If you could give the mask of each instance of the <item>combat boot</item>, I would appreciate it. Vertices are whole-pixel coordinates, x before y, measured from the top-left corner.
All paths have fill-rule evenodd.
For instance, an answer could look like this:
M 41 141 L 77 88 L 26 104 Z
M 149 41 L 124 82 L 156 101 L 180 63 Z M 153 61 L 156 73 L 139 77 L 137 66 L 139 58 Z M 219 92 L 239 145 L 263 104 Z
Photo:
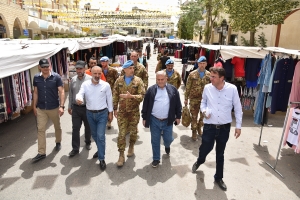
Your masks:
M 192 130 L 192 138 L 195 142 L 197 139 L 197 131 L 196 130 Z
M 130 143 L 128 151 L 127 157 L 130 157 L 134 155 L 134 143 Z
M 118 167 L 120 167 L 124 165 L 125 160 L 124 156 L 124 152 L 122 152 L 124 151 L 120 152 L 119 159 L 117 163 L 116 163 Z

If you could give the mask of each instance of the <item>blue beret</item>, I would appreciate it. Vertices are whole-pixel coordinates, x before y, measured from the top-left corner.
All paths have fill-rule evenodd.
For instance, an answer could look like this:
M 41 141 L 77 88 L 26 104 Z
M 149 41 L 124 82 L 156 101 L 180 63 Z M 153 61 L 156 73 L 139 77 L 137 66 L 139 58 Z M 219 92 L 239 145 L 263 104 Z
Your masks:
M 106 56 L 105 56 L 101 58 L 100 61 L 108 61 L 110 59 Z
M 132 60 L 130 60 L 126 61 L 123 65 L 122 68 L 125 69 L 129 67 L 134 65 L 134 64 Z
M 201 56 L 198 60 L 197 62 L 199 63 L 200 62 L 207 62 L 206 57 L 205 56 Z
M 174 61 L 170 59 L 168 59 L 165 64 L 166 65 L 170 64 L 174 64 Z

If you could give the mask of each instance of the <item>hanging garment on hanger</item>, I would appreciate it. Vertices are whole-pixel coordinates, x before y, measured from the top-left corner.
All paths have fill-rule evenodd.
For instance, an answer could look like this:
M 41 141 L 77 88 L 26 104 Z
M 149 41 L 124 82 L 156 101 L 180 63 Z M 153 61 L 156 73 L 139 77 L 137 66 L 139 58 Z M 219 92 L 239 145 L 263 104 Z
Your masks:
M 300 140 L 299 136 L 300 128 L 300 109 L 298 108 L 290 108 L 289 116 L 287 118 L 283 141 L 283 146 L 287 144 L 287 143 L 291 144 L 296 153 L 300 153 Z
M 274 76 L 272 90 L 272 95 L 271 110 L 270 114 L 274 114 L 277 112 L 275 111 L 280 111 L 284 112 L 287 110 L 288 100 L 290 95 L 292 83 L 294 72 L 295 67 L 293 61 L 293 59 L 287 58 L 283 59 L 280 59 L 277 64 L 276 70 Z
M 15 112 L 18 113 L 20 113 L 21 108 L 20 107 L 20 92 L 19 87 L 18 74 L 15 74 L 11 76 L 12 80 L 13 87 L 14 101 L 14 102 L 16 106 Z
M 244 68 L 245 60 L 244 58 L 234 57 L 233 58 L 231 62 L 234 66 L 234 75 L 235 79 L 237 77 L 245 77 L 245 70 Z
M 30 106 L 32 103 L 32 98 L 31 85 L 30 78 L 30 74 L 29 70 L 27 70 L 25 71 L 26 81 L 26 85 L 28 97 L 28 101 L 27 105 Z
M 4 90 L 3 79 L 0 79 L 0 114 L 3 114 L 4 116 L 4 120 L 7 120 L 7 116 L 6 103 L 5 92 Z
M 300 102 L 300 61 L 298 61 L 296 66 L 295 69 L 293 78 L 291 91 L 289 99 L 290 99 L 290 102 Z M 292 104 L 291 107 L 294 107 L 298 105 Z
M 262 59 L 251 58 L 247 58 L 246 60 L 245 69 L 245 74 L 246 84 L 247 88 L 254 87 L 256 87 L 257 86 L 258 74 L 259 73 L 262 61 Z

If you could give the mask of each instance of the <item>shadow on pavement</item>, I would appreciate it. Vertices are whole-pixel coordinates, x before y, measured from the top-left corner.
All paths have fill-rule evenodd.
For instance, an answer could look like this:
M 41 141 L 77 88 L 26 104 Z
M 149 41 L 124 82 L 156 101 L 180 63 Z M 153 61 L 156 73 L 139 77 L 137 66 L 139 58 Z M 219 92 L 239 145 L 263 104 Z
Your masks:
M 129 179 L 134 179 L 137 175 L 137 173 L 133 170 L 135 166 L 135 155 L 129 158 L 125 155 L 125 162 L 123 166 L 122 167 L 118 167 L 116 164 L 116 163 L 109 163 L 107 166 L 106 172 L 109 178 L 112 182 L 111 185 L 116 185 L 118 186 L 125 182 L 131 180 Z M 117 160 L 115 161 L 117 162 Z
M 150 163 L 141 169 L 139 169 L 136 171 L 137 175 L 146 180 L 148 185 L 150 186 L 154 186 L 155 185 L 159 182 L 164 183 L 174 176 L 177 172 L 177 170 L 173 169 L 171 165 L 170 158 L 168 155 L 164 154 L 162 157 L 161 162 L 157 168 L 153 168 Z M 155 171 L 156 169 L 156 173 Z
M 265 163 L 267 162 L 270 164 L 274 167 L 275 163 L 275 158 L 270 155 L 267 146 L 259 146 L 255 144 L 253 144 L 255 150 L 260 158 L 266 162 L 259 163 L 260 166 L 269 173 L 265 174 L 268 178 L 272 173 L 274 177 L 276 177 L 283 183 L 300 198 L 300 191 L 299 187 L 300 179 L 300 169 L 299 171 L 300 156 L 294 153 L 294 150 L 290 148 L 288 149 L 282 148 L 280 154 L 279 159 L 277 163 L 276 169 L 279 173 L 283 175 L 283 178 L 279 175 L 270 167 Z

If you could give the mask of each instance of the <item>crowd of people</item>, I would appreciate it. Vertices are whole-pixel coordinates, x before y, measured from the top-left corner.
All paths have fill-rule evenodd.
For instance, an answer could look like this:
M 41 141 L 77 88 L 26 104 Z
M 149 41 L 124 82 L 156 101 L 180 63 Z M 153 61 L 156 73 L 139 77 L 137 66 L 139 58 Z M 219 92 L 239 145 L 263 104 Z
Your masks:
M 97 151 L 92 157 L 99 159 L 99 165 L 102 170 L 106 169 L 105 157 L 106 141 L 105 134 L 106 128 L 110 130 L 113 117 L 117 120 L 119 130 L 117 144 L 119 155 L 116 165 L 121 168 L 125 162 L 126 134 L 130 135 L 127 157 L 134 156 L 134 146 L 138 137 L 138 124 L 141 116 L 143 121 L 143 127 L 150 128 L 153 159 L 152 167 L 158 167 L 161 159 L 160 146 L 160 138 L 164 139 L 165 152 L 169 155 L 171 150 L 170 146 L 173 141 L 173 125 L 179 125 L 181 121 L 182 107 L 180 96 L 178 91 L 182 82 L 180 74 L 174 68 L 174 61 L 168 57 L 168 50 L 162 48 L 155 71 L 156 75 L 156 83 L 148 88 L 148 77 L 146 56 L 142 56 L 142 51 L 134 51 L 130 53 L 130 60 L 124 63 L 122 73 L 119 75 L 116 69 L 108 65 L 109 58 L 105 56 L 100 59 L 101 67 L 97 66 L 97 60 L 93 57 L 89 58 L 88 63 L 78 60 L 75 66 L 77 75 L 72 78 L 69 85 L 68 112 L 72 117 L 72 149 L 68 156 L 72 157 L 79 153 L 80 141 L 80 129 L 83 122 L 85 129 L 85 141 L 87 150 L 91 150 L 91 136 L 96 143 Z M 195 141 L 202 136 L 202 143 L 199 149 L 199 157 L 192 167 L 194 173 L 204 161 L 216 142 L 216 173 L 214 178 L 222 190 L 228 189 L 223 181 L 224 153 L 230 130 L 232 120 L 230 115 L 233 107 L 236 121 L 235 137 L 239 137 L 241 133 L 242 113 L 239 97 L 235 86 L 224 81 L 225 72 L 224 68 L 212 67 L 209 72 L 205 69 L 207 62 L 205 57 L 201 56 L 195 63 L 195 70 L 189 74 L 184 95 L 184 105 L 187 106 L 188 102 L 192 120 L 191 121 L 192 139 Z M 33 80 L 34 90 L 33 101 L 34 113 L 37 117 L 38 137 L 38 154 L 33 159 L 33 163 L 46 158 L 46 139 L 45 134 L 48 117 L 52 120 L 55 128 L 56 148 L 58 152 L 61 148 L 61 137 L 62 133 L 60 119 L 64 112 L 65 95 L 62 81 L 59 75 L 51 71 L 47 59 L 41 59 L 39 63 L 40 73 L 35 75 Z M 88 70 L 84 68 L 88 64 Z M 142 102 L 142 110 L 139 109 Z

